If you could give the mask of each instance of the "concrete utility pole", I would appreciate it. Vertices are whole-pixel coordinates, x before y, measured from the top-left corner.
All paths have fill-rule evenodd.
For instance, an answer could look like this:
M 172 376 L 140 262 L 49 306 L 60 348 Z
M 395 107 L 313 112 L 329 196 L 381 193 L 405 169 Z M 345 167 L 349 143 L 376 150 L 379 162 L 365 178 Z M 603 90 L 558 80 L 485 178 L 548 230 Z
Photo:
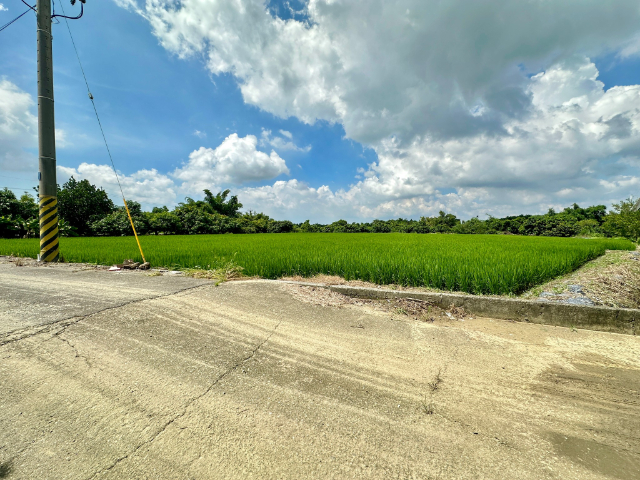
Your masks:
M 40 251 L 39 260 L 46 262 L 55 262 L 59 260 L 59 242 L 57 196 L 56 165 L 54 108 L 51 20 L 51 0 L 37 0 L 37 60 L 39 159 L 39 207 Z

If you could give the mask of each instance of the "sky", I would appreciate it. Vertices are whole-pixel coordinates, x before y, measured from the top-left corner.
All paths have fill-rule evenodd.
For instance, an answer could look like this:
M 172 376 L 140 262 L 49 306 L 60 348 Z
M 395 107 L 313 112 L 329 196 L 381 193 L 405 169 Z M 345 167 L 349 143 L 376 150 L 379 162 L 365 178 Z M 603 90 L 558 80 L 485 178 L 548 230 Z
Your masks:
M 330 222 L 432 216 L 443 210 L 463 218 L 542 213 L 577 203 L 583 206 L 606 204 L 640 194 L 640 4 L 635 0 L 486 0 L 478 3 L 465 0 L 87 0 L 84 17 L 69 22 L 127 200 L 137 200 L 147 209 L 203 197 L 203 189 L 232 191 L 248 209 L 291 221 Z M 9 187 L 19 194 L 37 184 L 37 107 L 35 15 L 29 13 L 0 33 L 0 187 Z M 116 203 L 123 204 L 64 20 L 53 26 L 58 184 L 73 176 L 104 188 Z M 1 0 L 0 25 L 27 10 L 20 0 Z M 55 1 L 56 13 L 76 14 L 80 6 Z

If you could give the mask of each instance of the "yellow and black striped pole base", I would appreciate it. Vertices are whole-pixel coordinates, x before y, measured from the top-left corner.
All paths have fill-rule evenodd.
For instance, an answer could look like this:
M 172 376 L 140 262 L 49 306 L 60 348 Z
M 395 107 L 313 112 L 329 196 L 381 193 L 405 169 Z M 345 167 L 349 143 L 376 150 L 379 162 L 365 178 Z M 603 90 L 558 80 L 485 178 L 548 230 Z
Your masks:
M 59 241 L 58 218 L 57 201 L 56 197 L 50 196 L 44 196 L 39 198 L 39 215 L 40 237 L 40 253 L 39 260 L 45 262 L 57 262 L 59 259 Z

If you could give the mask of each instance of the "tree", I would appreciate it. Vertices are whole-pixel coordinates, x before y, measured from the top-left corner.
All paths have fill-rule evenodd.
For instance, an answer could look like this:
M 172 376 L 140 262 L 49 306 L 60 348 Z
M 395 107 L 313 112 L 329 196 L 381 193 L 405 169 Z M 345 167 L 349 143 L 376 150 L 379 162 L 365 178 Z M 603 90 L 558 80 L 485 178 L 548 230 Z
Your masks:
M 608 214 L 602 228 L 609 236 L 619 236 L 628 238 L 636 242 L 640 241 L 640 210 L 638 210 L 637 203 L 631 197 L 612 206 L 614 211 Z
M 204 189 L 205 197 L 204 201 L 217 213 L 230 217 L 237 217 L 240 209 L 243 205 L 238 200 L 237 196 L 231 196 L 227 202 L 226 199 L 230 192 L 230 190 L 228 189 L 213 196 L 210 190 Z
M 268 224 L 268 233 L 285 233 L 292 232 L 294 226 L 292 222 L 286 220 L 284 221 L 274 221 Z
M 179 217 L 174 213 L 170 212 L 154 207 L 153 212 L 149 213 L 144 213 L 148 221 L 149 229 L 149 233 L 160 234 L 176 234 L 181 233 L 183 228 Z
M 3 188 L 5 189 L 0 190 L 0 216 L 17 216 L 19 212 L 20 208 L 19 203 L 15 195 L 12 191 L 7 188 Z
M 18 206 L 19 210 L 18 215 L 25 220 L 33 218 L 38 218 L 38 205 L 35 200 L 33 196 L 28 193 L 24 193 L 18 201 Z
M 66 221 L 72 227 L 76 228 L 78 234 L 82 236 L 91 234 L 91 224 L 105 217 L 114 211 L 114 205 L 104 190 L 96 187 L 87 180 L 76 181 L 73 176 L 63 186 L 58 192 L 58 209 L 60 217 Z
M 38 206 L 33 197 L 27 193 L 23 194 L 19 200 L 11 190 L 5 188 L 0 191 L 0 223 L 0 237 L 5 237 L 9 238 L 18 237 L 30 237 L 37 236 L 38 230 Z
M 373 233 L 389 233 L 391 232 L 391 228 L 387 225 L 387 223 L 381 220 L 374 220 L 371 224 L 370 231 Z
M 134 234 L 125 207 L 115 207 L 111 213 L 94 221 L 90 226 L 91 231 L 100 236 L 129 236 Z M 137 232 L 141 236 L 149 232 L 149 219 L 143 214 L 140 203 L 133 201 L 126 202 Z

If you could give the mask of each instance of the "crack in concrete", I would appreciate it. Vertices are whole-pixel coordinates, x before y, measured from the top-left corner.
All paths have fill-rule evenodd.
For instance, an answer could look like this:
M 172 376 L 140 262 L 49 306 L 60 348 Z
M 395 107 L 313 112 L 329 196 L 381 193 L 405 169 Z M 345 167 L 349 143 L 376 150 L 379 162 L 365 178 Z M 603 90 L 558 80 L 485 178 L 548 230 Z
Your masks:
M 85 315 L 79 316 L 68 317 L 38 326 L 32 326 L 16 330 L 0 335 L 0 347 L 25 339 L 33 337 L 43 333 L 49 332 L 62 324 L 62 329 L 54 335 L 62 333 L 70 326 L 90 317 L 107 311 L 116 309 L 136 303 L 163 298 L 179 294 L 194 289 L 210 286 L 210 284 L 201 284 L 193 286 L 187 287 L 170 293 L 164 294 L 132 300 L 108 307 L 102 309 Z M 25 331 L 24 335 L 20 334 Z
M 54 333 L 53 337 L 58 339 L 69 346 L 73 350 L 75 354 L 75 358 L 80 358 L 84 360 L 84 361 L 90 369 L 95 367 L 91 363 L 86 355 L 81 355 L 77 347 L 73 344 L 66 338 L 60 335 L 64 333 L 64 329 Z
M 114 468 L 119 464 L 134 455 L 143 447 L 152 443 L 174 423 L 186 415 L 190 407 L 196 402 L 205 396 L 223 379 L 236 370 L 242 365 L 253 358 L 257 353 L 270 339 L 279 327 L 282 322 L 280 320 L 266 338 L 262 341 L 252 350 L 250 354 L 239 361 L 234 365 L 218 376 L 208 388 L 202 393 L 194 397 L 187 401 L 181 413 L 180 413 L 168 421 L 149 439 L 141 443 L 126 455 L 115 460 L 111 465 L 87 478 L 86 480 L 91 480 L 102 474 L 106 473 Z

